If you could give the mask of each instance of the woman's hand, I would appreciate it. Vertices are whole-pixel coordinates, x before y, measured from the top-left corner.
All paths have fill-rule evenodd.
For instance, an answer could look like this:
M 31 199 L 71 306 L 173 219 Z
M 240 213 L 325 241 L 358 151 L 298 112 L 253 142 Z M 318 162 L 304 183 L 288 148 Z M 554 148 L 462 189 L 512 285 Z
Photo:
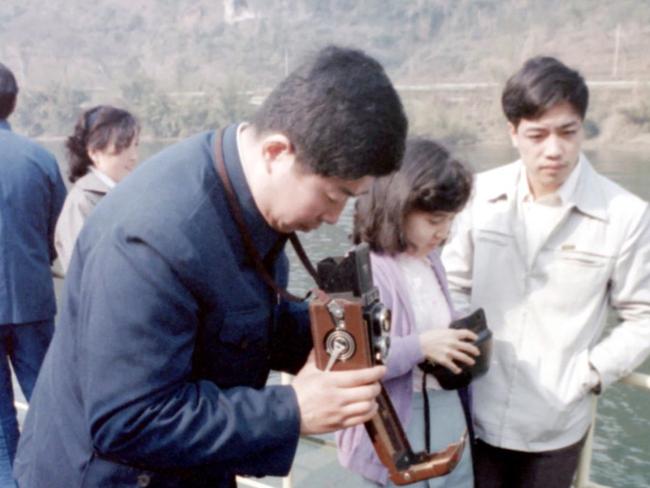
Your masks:
M 458 361 L 472 366 L 475 362 L 474 357 L 480 354 L 479 349 L 472 344 L 477 338 L 476 334 L 466 329 L 446 329 L 435 329 L 424 333 L 419 336 L 420 348 L 427 359 L 437 364 L 444 366 L 456 374 L 461 373 L 461 368 L 454 362 Z

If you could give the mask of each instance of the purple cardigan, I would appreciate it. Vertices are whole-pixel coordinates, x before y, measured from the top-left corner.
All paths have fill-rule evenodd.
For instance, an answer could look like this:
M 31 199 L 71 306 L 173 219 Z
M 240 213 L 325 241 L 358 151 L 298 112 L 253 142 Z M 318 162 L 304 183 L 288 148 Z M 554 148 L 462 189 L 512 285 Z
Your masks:
M 387 362 L 387 371 L 383 382 L 403 426 L 407 426 L 411 420 L 413 387 L 412 370 L 425 359 L 420 349 L 418 335 L 414 329 L 414 314 L 400 267 L 393 257 L 371 253 L 371 264 L 374 283 L 379 289 L 381 300 L 392 312 L 391 344 Z M 345 429 L 336 433 L 339 461 L 345 467 L 381 484 L 386 484 L 388 480 L 388 471 L 379 460 L 363 425 Z M 444 269 L 437 250 L 429 255 L 433 270 L 440 284 L 453 317 L 456 317 L 449 293 Z

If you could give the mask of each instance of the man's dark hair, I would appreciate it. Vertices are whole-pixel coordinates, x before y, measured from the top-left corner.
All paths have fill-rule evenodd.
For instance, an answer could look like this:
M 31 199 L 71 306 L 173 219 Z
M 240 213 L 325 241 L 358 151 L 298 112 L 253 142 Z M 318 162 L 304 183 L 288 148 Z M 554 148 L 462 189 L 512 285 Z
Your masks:
M 580 116 L 583 120 L 587 110 L 589 94 L 587 86 L 584 79 L 579 72 L 571 69 L 558 60 L 552 57 L 535 57 L 526 61 L 520 70 L 508 79 L 502 95 L 502 106 L 506 119 L 516 127 L 522 119 L 536 119 L 553 106 L 562 102 L 568 102 Z
M 330 46 L 321 50 L 314 57 L 297 68 L 274 89 L 254 116 L 253 123 L 258 133 L 277 132 L 284 134 L 291 142 L 298 161 L 317 174 L 324 176 L 334 176 L 346 179 L 356 179 L 367 175 L 382 176 L 398 168 L 403 154 L 408 124 L 400 99 L 381 65 L 375 60 L 358 50 Z
M 405 251 L 408 245 L 403 225 L 411 211 L 438 212 L 458 212 L 464 207 L 470 196 L 473 180 L 472 174 L 463 163 L 452 157 L 444 147 L 431 140 L 416 138 L 407 141 L 403 163 L 399 171 L 375 180 L 370 192 L 359 197 L 356 203 L 354 221 L 353 239 L 355 243 L 366 242 L 374 252 L 392 255 Z
M 93 163 L 88 153 L 89 150 L 106 150 L 113 149 L 117 155 L 128 148 L 139 133 L 140 127 L 134 116 L 127 111 L 110 106 L 100 105 L 87 110 L 81 114 L 75 126 L 73 134 L 67 138 L 65 145 L 67 149 L 69 161 L 69 179 L 72 183 L 86 174 Z
M 0 120 L 3 120 L 9 117 L 15 108 L 17 93 L 18 95 L 18 86 L 15 78 L 12 72 L 8 67 L 1 63 L 0 64 Z

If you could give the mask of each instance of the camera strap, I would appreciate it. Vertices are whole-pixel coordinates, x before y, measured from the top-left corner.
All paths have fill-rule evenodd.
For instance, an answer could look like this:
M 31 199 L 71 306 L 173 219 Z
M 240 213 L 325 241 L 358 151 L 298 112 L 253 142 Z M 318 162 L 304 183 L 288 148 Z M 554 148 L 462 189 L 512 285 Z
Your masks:
M 217 173 L 223 184 L 231 214 L 238 228 L 246 252 L 263 280 L 275 293 L 279 302 L 281 298 L 290 301 L 303 301 L 304 299 L 292 294 L 278 285 L 271 275 L 270 270 L 276 258 L 288 239 L 291 243 L 302 264 L 318 285 L 317 273 L 309 259 L 298 237 L 294 232 L 287 234 L 281 234 L 279 239 L 269 252 L 264 260 L 254 244 L 253 239 L 243 217 L 242 211 L 233 188 L 224 162 L 222 145 L 223 129 L 216 131 L 215 146 L 215 166 Z
M 426 384 L 427 372 L 423 372 L 422 377 L 422 384 L 421 384 L 423 399 L 424 421 L 424 434 L 425 448 L 426 452 L 430 452 L 430 436 L 431 427 L 430 418 L 430 407 L 428 393 Z

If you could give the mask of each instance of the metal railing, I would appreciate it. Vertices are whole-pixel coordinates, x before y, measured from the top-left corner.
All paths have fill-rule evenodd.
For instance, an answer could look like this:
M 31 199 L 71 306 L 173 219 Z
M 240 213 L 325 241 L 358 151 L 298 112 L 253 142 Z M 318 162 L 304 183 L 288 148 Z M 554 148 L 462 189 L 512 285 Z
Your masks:
M 590 480 L 591 465 L 593 449 L 593 443 L 597 411 L 598 397 L 594 396 L 592 403 L 592 419 L 591 426 L 580 457 L 574 484 L 574 488 L 611 488 Z M 650 391 L 650 375 L 634 372 L 629 375 L 621 379 L 620 382 L 629 385 L 648 391 Z M 246 486 L 254 488 L 273 488 L 272 486 L 250 478 L 237 477 L 237 482 L 239 486 Z M 291 472 L 288 476 L 282 479 L 282 488 L 292 488 Z M 22 402 L 16 402 L 16 406 L 19 410 L 26 411 L 28 406 Z M 281 382 L 286 383 L 290 381 L 290 375 L 283 374 Z M 311 440 L 308 436 L 300 441 Z M 318 438 L 318 443 L 323 443 Z
M 592 420 L 590 429 L 581 454 L 574 484 L 574 488 L 611 488 L 590 480 L 591 465 L 593 449 L 593 443 L 597 412 L 598 397 L 594 396 L 592 404 Z M 629 375 L 621 379 L 620 382 L 629 385 L 648 391 L 650 391 L 650 375 L 634 372 Z M 247 478 L 238 478 L 238 485 L 243 486 L 248 486 L 256 488 L 273 488 L 272 486 Z M 286 477 L 282 479 L 282 488 L 292 488 L 293 484 L 291 478 L 291 473 Z M 282 380 L 283 383 L 289 382 L 290 375 L 283 375 Z M 304 437 L 302 441 L 309 440 L 309 437 Z

